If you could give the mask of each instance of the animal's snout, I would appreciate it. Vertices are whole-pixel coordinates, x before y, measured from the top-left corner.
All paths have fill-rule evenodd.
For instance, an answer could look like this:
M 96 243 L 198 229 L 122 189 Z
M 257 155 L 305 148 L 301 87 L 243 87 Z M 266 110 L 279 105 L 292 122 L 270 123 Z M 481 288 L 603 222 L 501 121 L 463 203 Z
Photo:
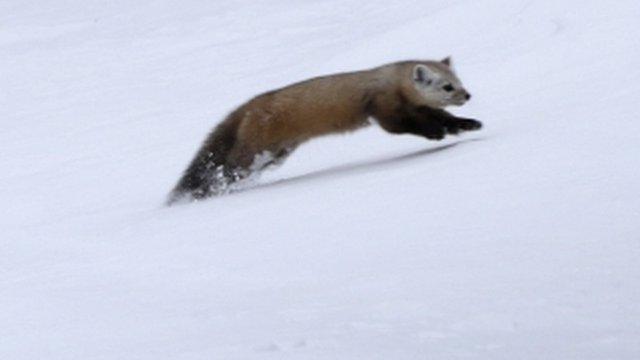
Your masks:
M 470 100 L 472 96 L 471 95 L 471 94 L 467 92 L 465 95 L 465 98 L 466 100 Z

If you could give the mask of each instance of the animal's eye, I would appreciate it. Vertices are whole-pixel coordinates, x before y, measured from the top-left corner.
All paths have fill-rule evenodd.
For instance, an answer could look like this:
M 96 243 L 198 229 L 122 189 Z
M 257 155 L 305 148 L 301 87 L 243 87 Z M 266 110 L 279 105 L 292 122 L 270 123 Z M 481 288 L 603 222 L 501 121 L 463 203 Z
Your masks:
M 452 92 L 454 90 L 454 86 L 453 88 L 452 84 L 447 84 L 445 85 L 441 88 L 447 92 Z

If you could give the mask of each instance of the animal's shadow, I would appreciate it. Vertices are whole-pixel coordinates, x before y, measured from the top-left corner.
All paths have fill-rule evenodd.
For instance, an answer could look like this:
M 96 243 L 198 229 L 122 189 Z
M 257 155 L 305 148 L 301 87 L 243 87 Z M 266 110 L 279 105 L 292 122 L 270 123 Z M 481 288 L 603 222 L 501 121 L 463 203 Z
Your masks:
M 255 185 L 242 191 L 243 192 L 261 189 L 273 188 L 326 178 L 356 173 L 377 168 L 414 160 L 421 157 L 436 154 L 469 142 L 482 140 L 480 139 L 469 139 L 432 148 L 425 149 L 397 156 L 379 159 L 341 165 L 300 175 L 265 183 Z

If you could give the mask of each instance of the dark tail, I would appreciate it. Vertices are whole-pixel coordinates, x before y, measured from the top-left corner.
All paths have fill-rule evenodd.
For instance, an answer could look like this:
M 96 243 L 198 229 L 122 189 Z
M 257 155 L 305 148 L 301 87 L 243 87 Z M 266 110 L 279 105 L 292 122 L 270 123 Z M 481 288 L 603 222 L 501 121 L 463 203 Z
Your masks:
M 170 205 L 178 201 L 185 199 L 201 199 L 213 195 L 222 193 L 230 182 L 233 181 L 232 170 L 228 165 L 227 160 L 229 154 L 236 142 L 236 137 L 240 119 L 232 114 L 231 116 L 215 128 L 209 135 L 185 171 L 175 187 L 170 194 L 166 204 Z

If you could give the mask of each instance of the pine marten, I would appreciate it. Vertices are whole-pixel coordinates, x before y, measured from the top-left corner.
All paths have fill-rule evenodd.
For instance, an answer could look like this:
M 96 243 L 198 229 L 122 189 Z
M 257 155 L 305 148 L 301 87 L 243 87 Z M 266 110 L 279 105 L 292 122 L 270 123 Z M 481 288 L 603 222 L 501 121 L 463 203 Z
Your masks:
M 229 114 L 208 136 L 170 195 L 168 205 L 180 199 L 198 199 L 226 193 L 233 189 L 233 184 L 271 165 L 280 163 L 301 144 L 310 139 L 324 135 L 351 131 L 364 127 L 373 120 L 389 133 L 398 134 L 414 134 L 433 140 L 442 140 L 445 135 L 480 129 L 482 125 L 478 120 L 457 117 L 442 109 L 450 105 L 464 105 L 471 97 L 452 69 L 450 57 L 440 61 L 404 61 L 383 65 L 372 69 L 313 78 L 256 96 Z

